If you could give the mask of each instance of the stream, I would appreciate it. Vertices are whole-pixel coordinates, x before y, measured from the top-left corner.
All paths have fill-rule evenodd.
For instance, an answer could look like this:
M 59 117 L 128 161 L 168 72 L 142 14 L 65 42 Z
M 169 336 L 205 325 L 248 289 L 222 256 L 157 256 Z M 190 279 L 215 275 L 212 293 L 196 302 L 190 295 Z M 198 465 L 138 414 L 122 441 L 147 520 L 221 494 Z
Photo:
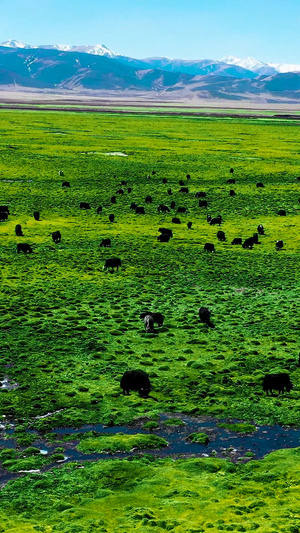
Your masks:
M 211 417 L 192 417 L 176 413 L 168 414 L 164 413 L 160 415 L 158 422 L 159 426 L 153 430 L 142 429 L 147 419 L 140 419 L 129 426 L 118 426 L 108 427 L 101 424 L 87 425 L 77 429 L 64 427 L 51 430 L 56 434 L 57 440 L 66 435 L 75 437 L 71 441 L 50 443 L 37 431 L 27 430 L 31 433 L 36 434 L 36 439 L 31 446 L 36 447 L 43 455 L 50 455 L 58 446 L 64 449 L 64 460 L 54 462 L 38 470 L 31 472 L 41 473 L 54 467 L 74 461 L 79 462 L 90 460 L 124 458 L 149 454 L 161 458 L 171 457 L 175 459 L 193 457 L 215 457 L 224 458 L 233 462 L 244 462 L 254 459 L 262 459 L 266 454 L 279 449 L 300 447 L 300 429 L 278 426 L 261 426 L 255 425 L 256 431 L 250 433 L 242 434 L 217 426 L 221 423 L 242 423 L 238 420 L 218 419 Z M 78 451 L 76 447 L 79 443 L 78 434 L 94 431 L 100 434 L 114 434 L 121 433 L 132 435 L 137 433 L 148 434 L 154 434 L 167 440 L 169 444 L 166 448 L 135 450 L 123 453 L 85 453 Z M 14 425 L 10 424 L 9 430 L 0 425 L 0 448 L 7 448 L 16 449 L 20 452 L 27 447 L 17 447 L 14 437 Z M 8 481 L 30 471 L 9 472 L 0 465 L 0 485 L 4 485 Z M 204 432 L 209 438 L 208 445 L 193 443 L 187 439 L 188 435 L 197 432 Z M 183 425 L 165 425 L 168 419 L 181 419 Z

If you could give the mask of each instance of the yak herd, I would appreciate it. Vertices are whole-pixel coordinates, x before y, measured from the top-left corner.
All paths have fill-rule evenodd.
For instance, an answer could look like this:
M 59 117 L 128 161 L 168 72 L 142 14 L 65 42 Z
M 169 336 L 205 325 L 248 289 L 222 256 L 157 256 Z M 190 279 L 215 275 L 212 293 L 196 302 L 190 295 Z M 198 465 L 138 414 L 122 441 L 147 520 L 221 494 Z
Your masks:
M 123 374 L 120 384 L 124 395 L 129 395 L 130 390 L 137 391 L 142 398 L 150 398 L 151 385 L 147 373 L 141 370 L 130 370 Z M 263 380 L 263 390 L 268 394 L 276 390 L 279 396 L 285 390 L 289 393 L 293 386 L 287 373 L 279 373 L 277 374 L 266 374 Z M 164 322 L 164 316 L 158 312 L 145 311 L 139 315 L 144 323 L 146 333 L 155 333 L 154 325 L 161 327 Z M 257 232 L 243 240 L 241 237 L 236 237 L 232 240 L 231 245 L 240 245 L 245 249 L 252 249 L 254 245 L 260 244 L 258 237 L 266 234 L 263 225 L 259 224 L 257 228 Z M 166 204 L 159 204 L 157 208 L 158 214 L 166 214 L 175 209 L 177 214 L 184 214 L 188 213 L 188 208 L 181 206 L 176 207 L 176 202 L 172 201 L 169 208 Z M 216 327 L 211 321 L 211 311 L 205 307 L 200 307 L 198 313 L 200 321 L 211 328 Z M 162 227 L 158 229 L 160 234 L 156 239 L 162 243 L 167 243 L 173 236 L 172 229 Z M 122 263 L 120 257 L 106 259 L 103 269 L 119 269 Z M 194 195 L 198 199 L 198 207 L 208 209 L 208 200 L 204 191 L 199 191 Z M 17 243 L 17 253 L 33 254 L 32 246 L 27 243 Z M 8 205 L 0 205 L 0 222 L 6 222 L 10 213 Z M 220 226 L 223 221 L 222 217 L 219 213 L 215 218 L 207 214 L 207 222 L 212 226 L 216 225 Z M 145 206 L 140 206 L 131 201 L 129 208 L 139 215 L 145 215 Z M 117 195 L 124 195 L 125 189 L 120 187 L 110 199 L 111 204 L 117 204 Z M 54 243 L 60 243 L 62 236 L 58 229 L 52 233 L 52 239 Z M 181 179 L 178 183 L 181 187 L 178 192 L 182 194 L 189 194 L 189 189 Z M 204 243 L 204 250 L 208 252 L 215 252 L 215 245 L 211 243 Z M 225 242 L 226 236 L 224 231 L 220 230 L 216 233 L 218 241 Z M 15 233 L 19 238 L 24 236 L 21 225 L 17 224 L 15 228 Z M 100 247 L 111 247 L 111 240 L 107 238 L 101 241 Z M 91 209 L 90 203 L 80 201 L 79 209 Z M 283 240 L 277 240 L 275 246 L 277 251 L 283 249 Z M 146 195 L 145 204 L 152 204 L 153 200 L 152 196 Z M 40 220 L 40 211 L 34 211 L 33 216 L 36 221 Z M 177 217 L 172 217 L 172 224 L 181 224 L 181 220 Z M 70 182 L 64 180 L 61 187 L 70 189 Z M 286 216 L 286 210 L 281 209 L 277 212 L 279 216 Z M 235 178 L 229 178 L 227 184 L 236 184 Z M 109 217 L 109 221 L 113 223 L 116 216 L 112 213 Z M 101 204 L 97 209 L 97 214 L 103 213 Z M 232 198 L 236 193 L 232 188 L 229 193 Z M 256 186 L 260 188 L 265 187 L 260 181 Z M 169 188 L 166 193 L 171 196 L 173 190 Z M 188 229 L 193 228 L 190 220 L 187 224 Z M 127 190 L 128 195 L 133 191 L 130 186 Z M 122 186 L 128 185 L 126 181 L 121 181 Z M 59 170 L 59 176 L 64 176 L 64 172 Z M 167 179 L 163 178 L 162 183 L 167 184 Z M 187 174 L 185 179 L 190 180 L 191 176 Z M 152 171 L 152 176 L 156 175 L 156 171 Z M 230 168 L 230 175 L 235 171 Z M 151 178 L 150 173 L 147 178 Z

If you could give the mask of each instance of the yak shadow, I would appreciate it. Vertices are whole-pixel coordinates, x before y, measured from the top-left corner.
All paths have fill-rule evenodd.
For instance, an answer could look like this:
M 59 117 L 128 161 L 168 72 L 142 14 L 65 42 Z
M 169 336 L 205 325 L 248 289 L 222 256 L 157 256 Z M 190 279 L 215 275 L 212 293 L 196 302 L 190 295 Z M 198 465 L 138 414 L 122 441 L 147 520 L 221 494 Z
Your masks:
M 201 324 L 204 324 L 208 327 L 212 329 L 216 328 L 215 327 L 215 324 L 210 321 L 206 322 L 200 321 Z

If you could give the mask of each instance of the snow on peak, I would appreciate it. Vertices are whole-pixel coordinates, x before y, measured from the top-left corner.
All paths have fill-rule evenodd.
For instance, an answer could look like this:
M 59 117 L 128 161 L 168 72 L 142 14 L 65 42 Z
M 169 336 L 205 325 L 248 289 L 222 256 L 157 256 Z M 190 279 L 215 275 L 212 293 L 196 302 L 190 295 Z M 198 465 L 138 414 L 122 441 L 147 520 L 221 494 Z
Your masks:
M 262 62 L 250 57 L 241 59 L 233 56 L 227 56 L 221 60 L 225 62 L 225 63 L 237 65 L 257 73 L 261 75 L 264 74 L 266 75 L 271 74 L 293 72 L 300 72 L 300 65 L 295 64 L 275 63 L 266 63 Z
M 69 45 L 63 44 L 60 44 L 56 45 L 39 45 L 36 47 L 34 48 L 39 48 L 52 50 L 67 51 L 71 51 L 71 48 L 73 48 Z
M 11 40 L 11 39 L 1 43 L 0 42 L 0 46 L 12 48 L 24 48 L 28 49 L 33 48 L 29 45 L 28 45 L 16 40 Z
M 63 44 L 58 44 L 56 45 L 39 45 L 38 48 L 49 49 L 53 49 L 62 51 L 73 52 L 90 53 L 88 54 L 110 57 L 114 57 L 117 55 L 110 50 L 104 45 L 89 45 L 75 46 Z
M 82 52 L 87 53 L 94 55 L 97 55 L 109 57 L 114 57 L 117 55 L 116 54 L 105 46 L 106 45 L 96 44 L 98 45 L 77 46 L 72 47 L 72 51 Z
M 235 56 L 228 56 L 224 58 L 223 57 L 222 61 L 228 64 L 231 64 L 240 66 L 248 70 L 254 71 L 255 72 L 263 67 L 269 66 L 269 65 L 260 61 L 258 61 L 251 57 L 243 58 L 244 59 L 233 57 Z
M 293 64 L 275 63 L 270 63 L 269 65 L 275 69 L 280 73 L 295 72 L 300 72 L 300 64 Z
M 114 58 L 117 54 L 112 51 L 102 44 L 92 45 L 74 46 L 65 44 L 41 45 L 35 46 L 28 45 L 16 40 L 8 40 L 0 44 L 0 46 L 3 46 L 11 48 L 24 48 L 28 49 L 39 48 L 52 50 L 56 50 L 70 52 L 77 52 L 88 53 L 94 55 L 104 56 Z

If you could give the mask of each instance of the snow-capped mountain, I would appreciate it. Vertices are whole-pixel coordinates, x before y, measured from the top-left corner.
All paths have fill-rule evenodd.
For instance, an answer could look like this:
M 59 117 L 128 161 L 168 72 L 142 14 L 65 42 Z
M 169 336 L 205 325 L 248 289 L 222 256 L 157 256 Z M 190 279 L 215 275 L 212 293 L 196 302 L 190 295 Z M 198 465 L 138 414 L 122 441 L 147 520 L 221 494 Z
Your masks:
M 16 40 L 7 40 L 7 41 L 0 43 L 0 47 L 1 46 L 12 48 L 23 48 L 27 49 L 34 48 L 30 45 L 28 45 Z
M 171 59 L 163 57 L 155 57 L 151 58 L 147 58 L 142 61 L 150 65 L 154 68 L 174 72 L 179 72 L 194 75 L 215 75 L 250 79 L 256 77 L 256 74 L 248 69 L 243 68 L 238 65 L 230 65 L 222 61 L 211 59 L 193 60 Z
M 83 53 L 115 59 L 122 63 L 139 69 L 144 68 L 154 68 L 173 72 L 177 71 L 182 73 L 198 75 L 215 75 L 249 79 L 261 76 L 271 76 L 280 73 L 285 73 L 300 72 L 300 64 L 268 63 L 257 60 L 251 57 L 243 58 L 239 58 L 232 56 L 227 56 L 219 60 L 212 60 L 203 59 L 199 60 L 171 59 L 163 57 L 157 58 L 148 58 L 140 60 L 117 54 L 102 44 L 76 46 L 64 44 L 42 45 L 35 46 L 26 44 L 17 40 L 10 39 L 4 42 L 0 43 L 0 47 L 5 47 L 15 49 L 39 49 L 54 50 L 64 52 L 72 52 Z
M 238 66 L 256 73 L 259 75 L 272 75 L 277 73 L 300 72 L 300 65 L 295 64 L 275 63 L 266 63 L 262 62 L 250 57 L 246 58 L 237 58 L 233 56 L 226 56 L 221 60 L 225 63 Z
M 274 63 L 270 63 L 270 66 L 274 68 L 277 72 L 281 73 L 296 72 L 300 72 L 300 65 L 298 64 L 292 64 Z
M 121 94 L 133 97 L 143 95 L 155 99 L 160 97 L 172 100 L 178 98 L 188 100 L 196 98 L 217 99 L 232 101 L 253 101 L 293 103 L 300 101 L 300 72 L 291 72 L 260 76 L 242 67 L 214 60 L 189 61 L 185 60 L 169 60 L 165 58 L 148 58 L 147 62 L 117 55 L 110 57 L 83 52 L 64 50 L 56 47 L 44 48 L 38 47 L 0 46 L 0 62 L 1 66 L 0 91 L 5 87 L 13 89 L 56 93 L 104 95 Z
M 75 46 L 62 44 L 46 45 L 40 45 L 36 46 L 28 45 L 16 40 L 9 40 L 4 42 L 0 43 L 0 47 L 1 46 L 12 48 L 37 49 L 37 48 L 62 51 L 75 52 L 88 53 L 94 55 L 104 56 L 112 58 L 116 56 L 116 54 L 104 45 L 91 45 Z
M 77 46 L 65 45 L 40 45 L 34 48 L 51 49 L 63 51 L 74 52 L 86 53 L 94 55 L 104 56 L 112 58 L 116 56 L 116 54 L 104 45 L 89 45 Z
M 270 75 L 275 74 L 279 71 L 274 67 L 267 63 L 262 62 L 250 57 L 241 59 L 233 56 L 227 56 L 221 60 L 225 62 L 225 63 L 233 65 L 239 66 L 246 69 L 256 73 L 258 75 Z

